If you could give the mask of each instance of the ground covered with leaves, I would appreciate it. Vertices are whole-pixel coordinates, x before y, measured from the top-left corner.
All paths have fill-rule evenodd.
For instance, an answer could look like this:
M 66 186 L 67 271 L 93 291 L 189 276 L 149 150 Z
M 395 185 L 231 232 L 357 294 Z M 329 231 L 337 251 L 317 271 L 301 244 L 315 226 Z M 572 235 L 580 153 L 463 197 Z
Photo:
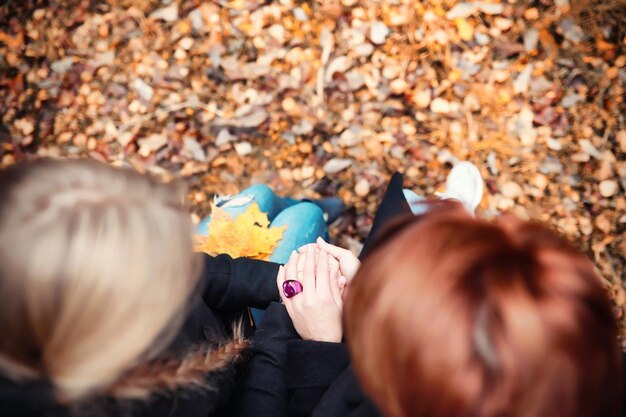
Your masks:
M 302 198 L 339 194 L 352 210 L 330 229 L 335 241 L 356 251 L 367 234 L 387 179 L 395 170 L 406 173 L 406 186 L 428 196 L 439 190 L 455 160 L 470 160 L 479 166 L 488 186 L 479 212 L 487 218 L 509 210 L 522 217 L 546 221 L 571 239 L 592 258 L 614 296 L 617 316 L 622 318 L 626 300 L 623 284 L 626 259 L 626 129 L 624 125 L 626 72 L 626 1 L 503 1 L 321 0 L 317 1 L 191 0 L 4 0 L 0 9 L 0 163 L 3 167 L 34 156 L 84 156 L 115 165 L 126 165 L 167 178 L 184 178 L 189 184 L 196 220 L 207 213 L 213 193 L 234 193 L 251 183 L 264 182 L 283 194 Z

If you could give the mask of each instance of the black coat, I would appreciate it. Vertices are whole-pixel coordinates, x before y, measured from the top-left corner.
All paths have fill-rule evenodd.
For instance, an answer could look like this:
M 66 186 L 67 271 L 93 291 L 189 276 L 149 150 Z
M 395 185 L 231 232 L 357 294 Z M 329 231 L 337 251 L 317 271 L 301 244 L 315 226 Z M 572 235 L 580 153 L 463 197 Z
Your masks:
M 245 379 L 238 396 L 236 416 L 241 417 L 341 417 L 376 417 L 380 416 L 372 402 L 364 395 L 353 373 L 346 345 L 342 343 L 331 343 L 301 340 L 294 328 L 285 307 L 278 303 L 272 303 L 266 313 L 265 317 L 255 335 L 254 353 L 247 367 Z
M 72 410 L 57 405 L 54 399 L 51 384 L 45 381 L 16 383 L 0 377 L 0 416 L 39 417 L 85 417 L 89 416 L 108 417 L 197 417 L 231 416 L 229 401 L 236 379 L 235 368 L 208 377 L 217 389 L 202 392 L 182 390 L 175 392 L 159 393 L 144 401 L 119 401 L 109 398 L 96 398 L 82 404 L 79 409 Z M 228 337 L 232 320 L 240 318 L 248 305 L 265 309 L 270 302 L 279 299 L 276 284 L 278 264 L 241 258 L 234 260 L 225 254 L 215 257 L 202 254 L 204 264 L 201 281 L 190 305 L 191 309 L 179 335 L 167 351 L 176 354 L 195 344 L 216 342 Z
M 254 337 L 254 352 L 246 370 L 244 381 L 238 393 L 237 417 L 380 417 L 380 413 L 369 398 L 362 391 L 353 371 L 345 343 L 331 343 L 302 340 L 295 330 L 284 306 L 277 303 L 272 303 Z M 390 220 L 412 214 L 402 191 L 402 175 L 393 174 L 384 197 L 376 214 L 370 234 L 359 257 L 364 258 L 375 246 L 375 241 L 381 231 Z

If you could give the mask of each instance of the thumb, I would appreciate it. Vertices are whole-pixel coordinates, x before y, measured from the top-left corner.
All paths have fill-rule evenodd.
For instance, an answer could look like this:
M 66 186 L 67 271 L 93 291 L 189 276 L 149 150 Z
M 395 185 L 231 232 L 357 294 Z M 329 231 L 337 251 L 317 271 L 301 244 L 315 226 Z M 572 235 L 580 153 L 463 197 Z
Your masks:
M 329 266 L 330 278 L 330 288 L 333 299 L 338 307 L 341 309 L 342 305 L 342 290 L 340 282 L 340 278 L 338 275 L 338 268 L 335 266 Z M 344 285 L 345 287 L 345 282 Z
M 322 249 L 326 251 L 333 256 L 339 259 L 340 260 L 343 256 L 344 258 L 345 254 L 346 250 L 344 249 L 328 243 L 324 241 L 321 237 L 318 237 L 317 242 L 318 246 Z
M 332 245 L 326 242 L 322 239 L 318 237 L 317 244 L 320 249 L 324 250 L 339 261 L 339 268 L 344 276 L 350 280 L 356 273 L 360 265 L 358 258 L 349 250 Z
M 338 277 L 337 282 L 338 287 L 341 291 L 347 285 L 348 279 L 344 276 L 343 275 Z

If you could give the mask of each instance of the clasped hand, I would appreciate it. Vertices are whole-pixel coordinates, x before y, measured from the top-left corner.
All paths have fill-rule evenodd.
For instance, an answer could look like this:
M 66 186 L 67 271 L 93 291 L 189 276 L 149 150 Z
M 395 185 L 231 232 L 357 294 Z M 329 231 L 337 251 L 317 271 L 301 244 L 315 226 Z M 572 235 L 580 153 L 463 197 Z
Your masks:
M 319 238 L 316 244 L 311 244 L 301 247 L 297 252 L 293 252 L 289 260 L 284 267 L 280 267 L 277 279 L 277 284 L 281 297 L 296 330 L 302 339 L 329 342 L 340 342 L 343 335 L 341 317 L 341 312 L 343 304 L 343 296 L 360 265 L 359 260 L 350 251 L 327 243 Z M 299 280 L 304 290 L 291 298 L 285 297 L 282 289 L 284 280 Z

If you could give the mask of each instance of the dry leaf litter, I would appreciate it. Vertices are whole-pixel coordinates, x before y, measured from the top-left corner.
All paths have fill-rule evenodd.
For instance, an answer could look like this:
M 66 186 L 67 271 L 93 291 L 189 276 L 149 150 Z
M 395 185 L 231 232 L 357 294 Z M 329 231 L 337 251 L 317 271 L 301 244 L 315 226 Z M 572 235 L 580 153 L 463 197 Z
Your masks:
M 545 221 L 570 238 L 591 257 L 614 297 L 616 315 L 624 321 L 626 244 L 626 137 L 624 93 L 626 81 L 626 5 L 625 1 L 455 1 L 364 0 L 308 1 L 198 0 L 25 0 L 0 6 L 0 165 L 5 166 L 36 156 L 88 157 L 114 165 L 124 165 L 168 179 L 183 178 L 189 183 L 195 221 L 207 214 L 213 193 L 232 194 L 252 183 L 265 182 L 281 194 L 308 198 L 338 194 L 352 209 L 330 228 L 336 242 L 357 252 L 371 225 L 372 217 L 392 171 L 405 172 L 407 186 L 429 196 L 441 187 L 454 161 L 468 159 L 480 167 L 488 188 L 479 212 L 487 218 L 509 210 L 520 216 Z

